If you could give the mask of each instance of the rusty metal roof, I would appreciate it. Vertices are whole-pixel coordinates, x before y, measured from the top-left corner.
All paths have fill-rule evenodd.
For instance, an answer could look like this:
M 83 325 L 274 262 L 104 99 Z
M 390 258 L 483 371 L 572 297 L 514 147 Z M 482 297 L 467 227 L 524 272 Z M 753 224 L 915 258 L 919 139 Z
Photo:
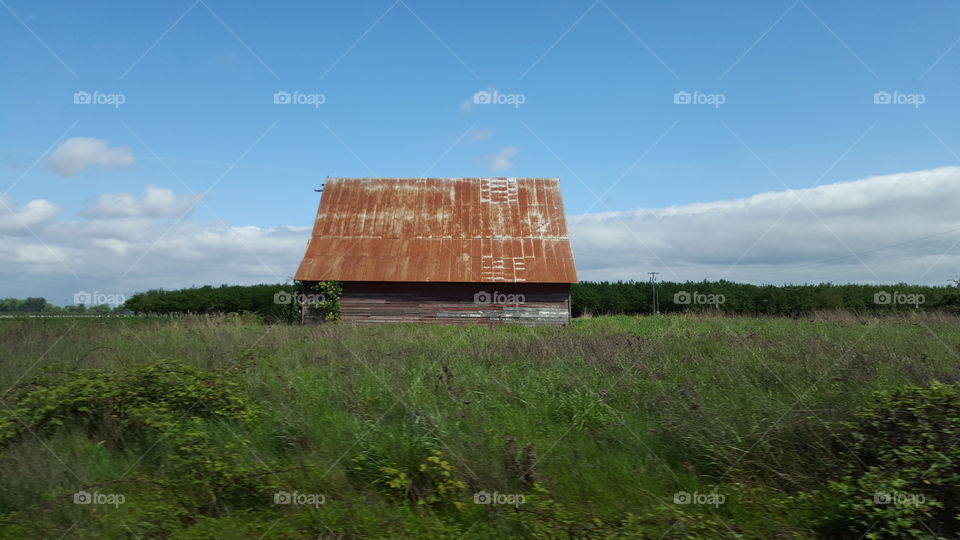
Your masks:
M 311 238 L 295 276 L 296 280 L 431 282 L 493 282 L 576 283 L 577 279 L 567 231 L 558 179 L 540 178 L 327 178 Z

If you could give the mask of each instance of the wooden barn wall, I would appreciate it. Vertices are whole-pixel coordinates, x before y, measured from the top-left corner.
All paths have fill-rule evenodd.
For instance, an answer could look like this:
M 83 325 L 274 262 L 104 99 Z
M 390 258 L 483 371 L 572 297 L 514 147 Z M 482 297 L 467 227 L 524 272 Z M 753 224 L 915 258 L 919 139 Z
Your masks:
M 444 324 L 476 324 L 489 325 L 507 323 L 518 323 L 528 325 L 567 325 L 570 321 L 569 284 L 477 283 L 347 282 L 343 282 L 343 294 L 341 298 L 341 316 L 343 320 L 364 324 L 417 322 Z M 320 318 L 305 307 L 304 324 L 321 322 Z

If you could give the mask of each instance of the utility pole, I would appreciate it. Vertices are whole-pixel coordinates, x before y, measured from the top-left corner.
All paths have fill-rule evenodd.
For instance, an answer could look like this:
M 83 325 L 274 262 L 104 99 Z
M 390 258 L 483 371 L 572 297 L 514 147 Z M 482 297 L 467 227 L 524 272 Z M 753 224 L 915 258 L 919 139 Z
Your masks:
M 657 294 L 656 283 L 656 276 L 660 272 L 647 272 L 650 276 L 650 281 L 652 286 L 653 294 L 653 300 L 654 314 L 659 316 L 659 310 Z

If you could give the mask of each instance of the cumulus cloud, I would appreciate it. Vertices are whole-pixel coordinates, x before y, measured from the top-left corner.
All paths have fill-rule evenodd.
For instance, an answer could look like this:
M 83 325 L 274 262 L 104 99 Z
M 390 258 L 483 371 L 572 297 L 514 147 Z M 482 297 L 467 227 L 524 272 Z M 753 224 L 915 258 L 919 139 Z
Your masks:
M 484 160 L 489 168 L 494 171 L 505 171 L 510 169 L 513 167 L 514 161 L 519 152 L 519 148 L 516 146 L 509 145 L 504 147 L 497 153 L 484 156 Z
M 110 170 L 120 169 L 131 166 L 134 162 L 134 157 L 128 147 L 118 147 L 110 148 L 107 140 L 85 137 L 75 137 L 66 140 L 57 147 L 48 159 L 48 168 L 53 172 L 65 176 L 73 176 L 90 167 L 97 166 Z
M 36 269 L 39 266 L 44 266 L 57 264 L 65 255 L 64 249 L 60 247 L 38 244 L 29 244 L 18 247 L 14 252 L 12 261 L 20 265 L 25 265 L 32 269 Z
M 262 227 L 225 225 L 219 222 L 190 219 L 171 224 L 169 220 L 153 218 L 119 220 L 86 218 L 78 221 L 54 222 L 44 229 L 40 237 L 0 235 L 0 274 L 5 275 L 0 287 L 0 296 L 42 296 L 57 304 L 72 303 L 73 294 L 80 291 L 94 291 L 127 295 L 155 288 L 175 288 L 207 284 L 246 284 L 283 282 L 291 278 L 303 254 L 311 227 Z
M 960 168 L 948 167 L 931 170 L 881 176 L 805 189 L 764 193 L 743 199 L 572 216 L 568 221 L 579 273 L 583 279 L 643 279 L 646 271 L 660 270 L 664 279 L 694 280 L 723 278 L 757 283 L 808 282 L 906 282 L 946 284 L 946 280 L 960 273 L 960 214 L 955 205 L 960 198 Z
M 52 202 L 41 199 L 33 200 L 20 207 L 8 196 L 0 194 L 0 234 L 31 234 L 31 230 L 42 227 L 60 211 L 60 207 Z
M 89 217 L 103 219 L 152 217 L 156 218 L 169 217 L 178 218 L 189 215 L 203 197 L 199 195 L 178 195 L 170 189 L 150 185 L 145 188 L 143 197 L 139 198 L 129 193 L 103 194 L 85 210 L 84 214 Z

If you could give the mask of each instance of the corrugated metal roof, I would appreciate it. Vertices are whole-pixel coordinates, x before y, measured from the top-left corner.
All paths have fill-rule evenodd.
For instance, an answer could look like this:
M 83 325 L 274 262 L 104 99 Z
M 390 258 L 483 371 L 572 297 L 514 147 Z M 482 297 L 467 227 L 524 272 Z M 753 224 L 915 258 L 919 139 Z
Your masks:
M 327 178 L 311 238 L 295 277 L 299 280 L 433 282 L 495 282 L 574 283 L 577 279 L 567 231 L 558 179 L 533 178 Z

